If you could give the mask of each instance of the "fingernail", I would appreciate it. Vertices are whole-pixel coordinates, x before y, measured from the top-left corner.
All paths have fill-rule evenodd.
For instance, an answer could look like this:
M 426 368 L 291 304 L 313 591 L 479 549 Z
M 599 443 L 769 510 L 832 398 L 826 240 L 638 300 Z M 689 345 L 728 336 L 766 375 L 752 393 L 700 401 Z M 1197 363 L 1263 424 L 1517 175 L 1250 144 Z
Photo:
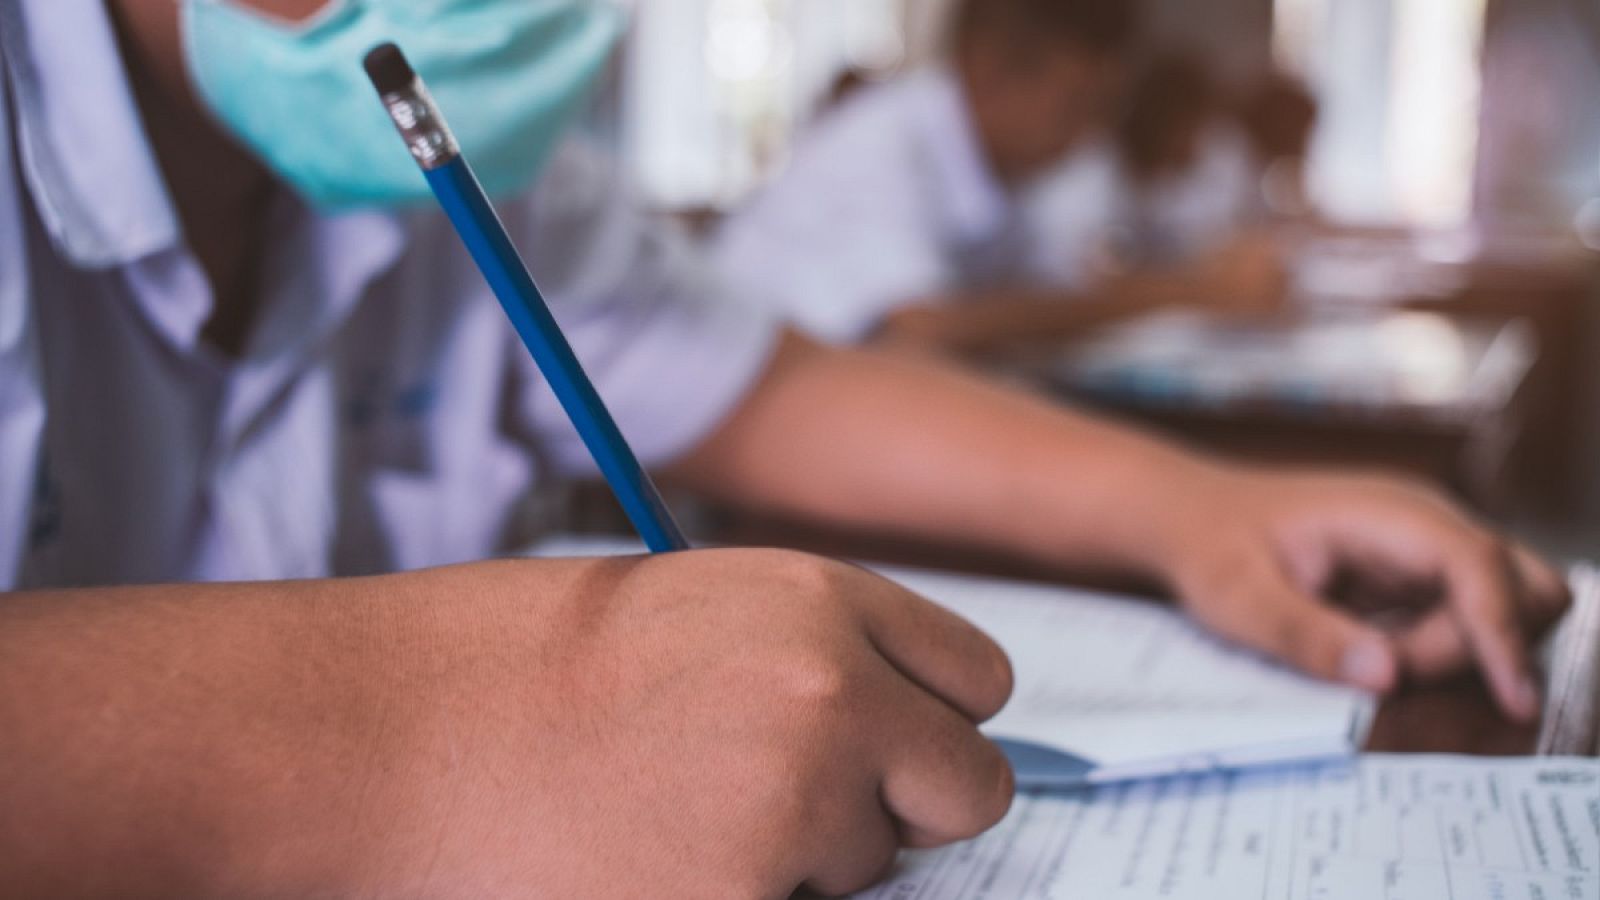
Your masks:
M 1392 686 L 1394 678 L 1394 662 L 1387 648 L 1379 641 L 1367 639 L 1353 644 L 1346 650 L 1341 663 L 1341 678 L 1348 683 L 1375 691 L 1386 691 Z

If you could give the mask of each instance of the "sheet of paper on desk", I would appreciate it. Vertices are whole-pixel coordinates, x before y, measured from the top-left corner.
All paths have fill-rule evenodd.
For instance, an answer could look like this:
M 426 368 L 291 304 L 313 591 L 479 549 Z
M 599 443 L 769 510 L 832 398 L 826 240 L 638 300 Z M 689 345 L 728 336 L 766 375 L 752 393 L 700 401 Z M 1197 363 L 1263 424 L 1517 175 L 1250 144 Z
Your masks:
M 1214 774 L 1082 788 L 1058 795 L 1019 796 L 1007 819 L 982 837 L 944 850 L 907 853 L 896 876 L 858 896 L 859 900 L 1283 900 L 1594 900 L 1600 896 L 1600 760 L 1551 759 L 1481 760 L 1447 757 L 1368 756 L 1357 760 L 1237 774 Z
M 991 737 L 1023 741 L 1068 755 L 1061 765 L 1017 765 L 1020 784 L 1037 787 L 1347 756 L 1359 750 L 1371 718 L 1372 701 L 1360 692 L 1306 678 L 1217 640 L 1174 610 L 1139 601 L 1053 587 L 885 568 L 885 575 L 966 617 L 995 638 L 1010 655 L 1016 674 L 1017 690 L 1009 706 L 984 729 Z

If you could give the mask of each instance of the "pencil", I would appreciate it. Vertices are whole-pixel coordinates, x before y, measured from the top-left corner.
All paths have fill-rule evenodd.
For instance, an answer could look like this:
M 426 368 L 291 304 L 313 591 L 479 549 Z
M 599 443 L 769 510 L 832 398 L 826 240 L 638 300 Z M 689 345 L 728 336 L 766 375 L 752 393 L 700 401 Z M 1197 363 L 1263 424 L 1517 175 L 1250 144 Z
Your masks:
M 387 42 L 371 50 L 363 62 L 368 75 L 428 184 L 587 448 L 636 531 L 653 553 L 688 550 L 688 542 L 585 372 L 432 98 L 398 46 Z

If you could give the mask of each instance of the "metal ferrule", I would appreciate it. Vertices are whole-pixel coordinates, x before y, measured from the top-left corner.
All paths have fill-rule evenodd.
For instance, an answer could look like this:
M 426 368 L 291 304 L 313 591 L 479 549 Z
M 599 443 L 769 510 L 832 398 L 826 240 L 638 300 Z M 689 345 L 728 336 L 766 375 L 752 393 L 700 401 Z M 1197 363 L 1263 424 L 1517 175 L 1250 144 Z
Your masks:
M 381 99 L 391 118 L 416 162 L 427 172 L 448 164 L 460 155 L 459 146 L 423 84 L 417 79 L 407 90 L 384 94 Z

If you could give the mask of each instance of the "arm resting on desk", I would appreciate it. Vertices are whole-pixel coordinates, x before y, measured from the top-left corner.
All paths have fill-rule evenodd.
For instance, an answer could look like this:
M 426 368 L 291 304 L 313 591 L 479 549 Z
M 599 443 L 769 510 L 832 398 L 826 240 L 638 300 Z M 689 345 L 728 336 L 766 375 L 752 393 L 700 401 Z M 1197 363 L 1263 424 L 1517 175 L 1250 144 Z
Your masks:
M 1107 290 L 1084 296 L 1067 296 L 1064 292 L 1023 287 L 990 289 L 973 293 L 939 297 L 900 308 L 886 316 L 873 338 L 874 345 L 960 354 L 984 354 L 1019 346 L 1056 344 L 1111 324 L 1180 304 L 1180 295 L 1170 285 L 1127 282 Z
M 1286 277 L 1269 242 L 1241 240 L 1200 263 L 1176 270 L 1123 274 L 1078 294 L 1055 289 L 1024 286 L 981 289 L 932 298 L 903 307 L 885 317 L 874 339 L 877 345 L 963 354 L 983 354 L 1026 345 L 1055 345 L 1103 326 L 1169 308 L 1188 307 L 1229 315 L 1259 315 L 1277 310 L 1285 294 Z
M 1566 603 L 1565 588 L 1547 566 L 1428 492 L 1393 481 L 1347 475 L 1246 470 L 1203 457 L 939 365 L 888 354 L 825 349 L 791 336 L 762 382 L 719 432 L 674 470 L 679 480 L 730 502 L 832 524 L 938 540 L 959 540 L 1082 567 L 1114 568 L 1159 579 L 1180 595 L 1192 614 L 1221 633 L 1275 654 L 1313 673 L 1384 691 L 1403 674 L 1433 676 L 1455 671 L 1475 658 L 1487 674 L 1502 706 L 1519 719 L 1536 716 L 1539 701 L 1529 673 L 1528 642 Z M 1353 574 L 1387 587 L 1433 588 L 1435 600 L 1414 626 L 1390 636 L 1322 602 L 1316 595 Z

